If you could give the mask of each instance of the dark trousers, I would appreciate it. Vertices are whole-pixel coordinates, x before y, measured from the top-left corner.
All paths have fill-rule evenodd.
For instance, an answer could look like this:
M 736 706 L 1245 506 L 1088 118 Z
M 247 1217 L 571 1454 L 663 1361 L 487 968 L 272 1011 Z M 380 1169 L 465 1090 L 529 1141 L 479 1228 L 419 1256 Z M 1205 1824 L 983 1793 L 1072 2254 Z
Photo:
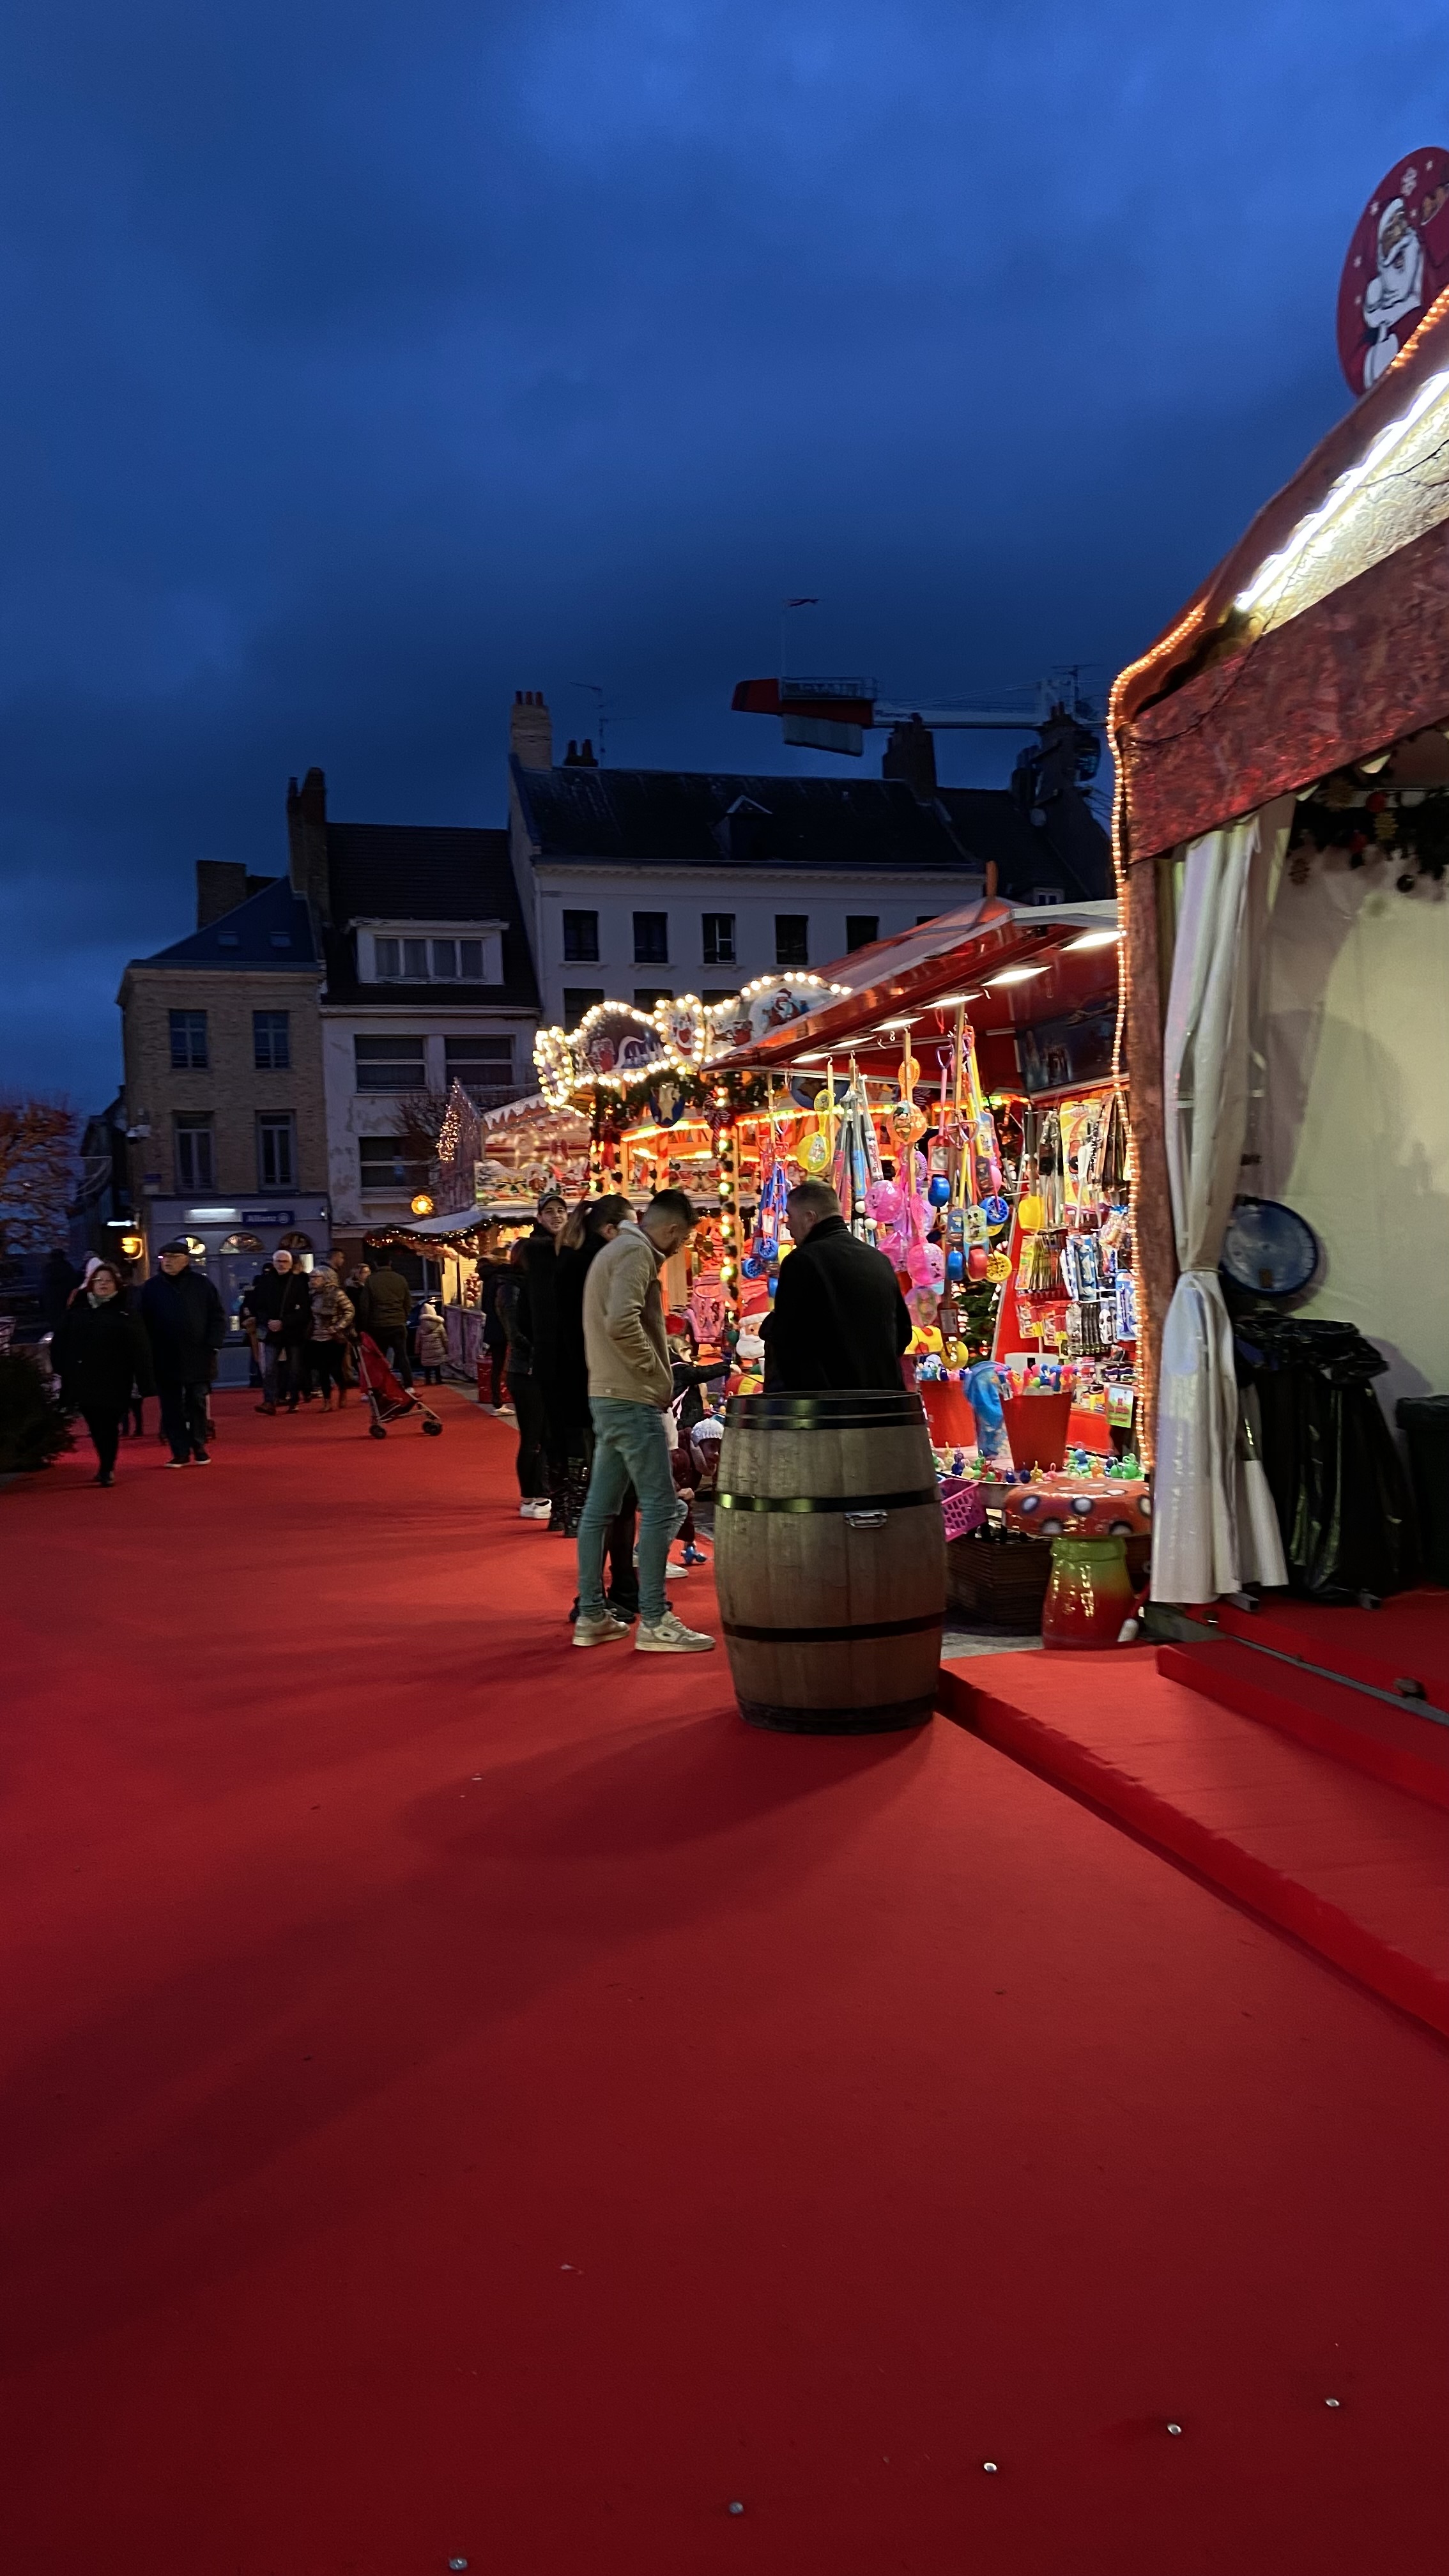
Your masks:
M 182 1464 L 206 1447 L 208 1424 L 207 1389 L 203 1386 L 164 1381 L 159 1387 L 162 1431 L 171 1448 L 173 1459 Z
M 517 1475 L 520 1497 L 525 1500 L 546 1498 L 548 1491 L 544 1452 L 545 1420 L 542 1395 L 533 1377 L 526 1374 L 510 1375 L 507 1380 L 509 1396 L 516 1410 L 519 1438 L 517 1454 Z
M 276 1387 L 278 1401 L 293 1403 L 299 1401 L 309 1382 L 310 1376 L 308 1345 L 289 1342 L 281 1347 L 278 1357 Z
M 487 1343 L 484 1347 L 483 1356 L 487 1371 L 488 1392 L 486 1400 L 496 1408 L 504 1401 L 504 1375 L 506 1356 L 506 1345 L 495 1346 Z
M 337 1339 L 308 1343 L 305 1354 L 309 1372 L 316 1380 L 326 1399 L 335 1385 L 340 1399 L 346 1386 L 344 1345 Z
M 114 1472 L 124 1414 L 108 1410 L 104 1411 L 86 1409 L 83 1416 L 96 1452 L 99 1474 L 108 1475 Z
M 440 1365 L 424 1365 L 420 1372 L 425 1384 L 432 1386 L 440 1386 L 443 1381 L 443 1372 Z
M 552 1505 L 551 1528 L 577 1534 L 577 1510 L 571 1514 L 570 1451 L 580 1452 L 583 1443 L 576 1433 L 571 1436 L 559 1383 L 550 1373 L 534 1371 L 543 1403 L 546 1487 Z

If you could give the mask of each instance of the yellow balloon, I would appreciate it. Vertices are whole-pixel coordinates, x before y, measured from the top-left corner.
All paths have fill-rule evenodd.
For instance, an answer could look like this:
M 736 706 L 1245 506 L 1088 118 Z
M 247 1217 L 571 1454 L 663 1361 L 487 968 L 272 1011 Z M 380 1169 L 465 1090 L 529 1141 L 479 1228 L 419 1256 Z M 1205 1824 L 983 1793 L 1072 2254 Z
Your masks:
M 919 1082 L 921 1069 L 918 1060 L 908 1055 L 903 1059 L 901 1070 L 904 1087 L 912 1088 Z
M 818 1092 L 815 1096 L 813 1105 L 817 1113 L 825 1113 L 834 1108 L 836 1104 L 831 1090 L 827 1087 Z
M 800 1160 L 808 1172 L 818 1174 L 828 1167 L 832 1159 L 832 1147 L 828 1136 L 817 1130 L 805 1139 L 800 1151 Z
M 1019 1223 L 1023 1231 L 1032 1232 L 1042 1230 L 1046 1222 L 1046 1211 L 1042 1196 L 1030 1192 L 1020 1200 L 1018 1208 Z
M 926 1114 L 912 1103 L 898 1102 L 891 1112 L 890 1125 L 896 1137 L 906 1142 L 912 1142 L 924 1132 L 929 1122 Z
M 1011 1263 L 1009 1255 L 1001 1251 L 994 1251 L 988 1255 L 986 1267 L 987 1280 L 998 1283 L 1008 1278 L 1011 1274 Z

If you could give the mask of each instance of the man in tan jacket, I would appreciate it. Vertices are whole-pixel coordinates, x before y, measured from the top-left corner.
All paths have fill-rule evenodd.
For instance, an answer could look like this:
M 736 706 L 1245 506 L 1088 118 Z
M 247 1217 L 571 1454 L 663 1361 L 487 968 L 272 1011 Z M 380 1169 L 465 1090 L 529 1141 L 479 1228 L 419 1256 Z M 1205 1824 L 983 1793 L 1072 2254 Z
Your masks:
M 672 1401 L 673 1387 L 659 1274 L 661 1263 L 686 1243 L 696 1222 L 693 1206 L 681 1190 L 658 1192 L 638 1224 L 627 1219 L 593 1260 L 583 1292 L 583 1323 L 595 1448 L 588 1491 L 578 1530 L 578 1609 L 573 1644 L 586 1647 L 628 1637 L 628 1623 L 611 1616 L 603 1595 L 604 1537 L 632 1481 L 639 1503 L 640 1618 L 636 1651 L 677 1653 L 710 1651 L 714 1638 L 686 1627 L 666 1605 L 664 1585 L 668 1548 L 684 1512 L 677 1499 L 663 1414 Z

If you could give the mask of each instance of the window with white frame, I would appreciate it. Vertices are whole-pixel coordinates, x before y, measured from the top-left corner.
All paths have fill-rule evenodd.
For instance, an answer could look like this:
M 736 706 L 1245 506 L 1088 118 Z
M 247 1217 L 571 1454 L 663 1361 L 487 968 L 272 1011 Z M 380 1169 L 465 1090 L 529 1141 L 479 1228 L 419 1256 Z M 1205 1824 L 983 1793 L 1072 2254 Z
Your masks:
M 425 1045 L 421 1035 L 354 1036 L 355 1086 L 358 1093 L 406 1094 L 425 1088 Z
M 515 1097 L 518 1089 L 514 1069 L 514 1041 L 510 1035 L 467 1035 L 445 1038 L 445 1069 L 448 1088 L 457 1079 L 477 1105 L 491 1108 Z
M 371 934 L 371 981 L 416 984 L 428 982 L 489 984 L 503 981 L 501 935 L 497 930 L 439 935 Z M 360 962 L 365 977 L 367 973 L 367 950 L 364 946 Z

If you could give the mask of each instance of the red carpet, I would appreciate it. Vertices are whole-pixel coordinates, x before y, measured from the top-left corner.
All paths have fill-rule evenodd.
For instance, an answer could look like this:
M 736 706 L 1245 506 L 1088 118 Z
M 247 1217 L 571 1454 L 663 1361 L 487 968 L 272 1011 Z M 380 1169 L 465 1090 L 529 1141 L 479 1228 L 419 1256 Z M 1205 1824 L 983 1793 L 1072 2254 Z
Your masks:
M 1220 1704 L 1273 1727 L 1371 1777 L 1449 1812 L 1449 1727 L 1421 1712 L 1415 1701 L 1390 1703 L 1364 1689 L 1349 1687 L 1315 1669 L 1285 1661 L 1281 1654 L 1242 1644 L 1234 1636 L 1215 1636 L 1210 1641 L 1160 1645 L 1155 1656 L 1158 1672 L 1218 1700 Z
M 1267 1598 L 1256 1613 L 1245 1613 L 1221 1603 L 1216 1614 L 1221 1630 L 1252 1645 L 1296 1656 L 1313 1666 L 1392 1693 L 1400 1680 L 1418 1680 L 1429 1703 L 1449 1713 L 1449 1590 L 1425 1586 L 1385 1600 L 1377 1610 L 1327 1606 L 1286 1598 Z
M 0 2486 L 0 2565 L 35 2576 L 425 2576 L 455 2556 L 503 2576 L 1223 2576 L 1435 2576 L 1444 2556 L 1449 2052 L 1429 2036 L 955 1726 L 857 1744 L 754 1735 L 730 1713 L 725 1667 L 567 1648 L 568 1549 L 512 1514 L 506 1431 L 446 1396 L 447 1436 L 366 1442 L 357 1416 L 264 1423 L 233 1399 L 211 1470 L 164 1474 L 150 1442 L 103 1495 L 76 1462 L 0 1493 L 6 1585 L 3 1912 L 6 2048 L 0 2121 L 6 2455 Z
M 1187 1652 L 1141 1647 L 1104 1654 L 979 1657 L 943 1676 L 944 1705 L 989 1742 L 1096 1804 L 1317 1950 L 1322 1956 L 1449 2038 L 1449 1818 L 1439 1806 L 1350 1768 L 1246 1713 Z M 1227 1644 L 1200 1650 L 1208 1666 L 1235 1651 Z M 1276 1667 L 1259 1656 L 1250 1660 L 1268 1677 Z

